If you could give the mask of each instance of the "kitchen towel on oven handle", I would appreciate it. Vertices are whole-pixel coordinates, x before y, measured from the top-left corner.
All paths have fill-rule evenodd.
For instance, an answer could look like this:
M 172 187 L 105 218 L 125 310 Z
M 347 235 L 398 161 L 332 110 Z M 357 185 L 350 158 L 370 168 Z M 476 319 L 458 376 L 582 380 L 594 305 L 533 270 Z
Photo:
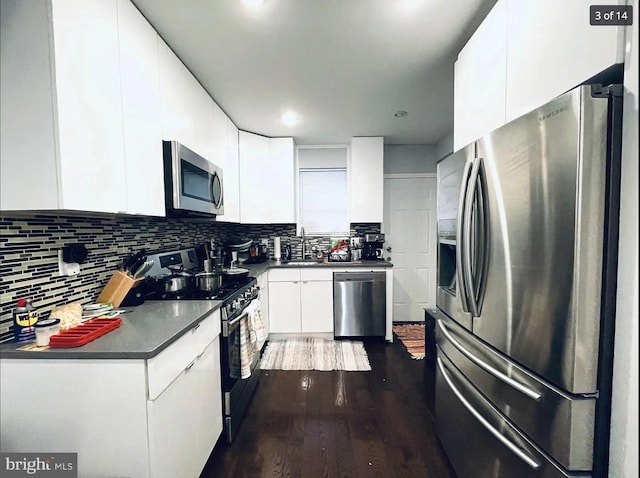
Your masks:
M 241 379 L 245 379 L 251 377 L 251 365 L 252 359 L 255 353 L 255 344 L 251 339 L 251 332 L 249 324 L 249 319 L 250 315 L 246 313 L 246 316 L 241 319 L 240 324 L 240 373 Z
M 266 341 L 267 333 L 260 308 L 260 304 L 258 300 L 253 300 L 246 309 L 247 312 L 252 343 L 258 344 L 257 350 L 260 350 L 262 344 Z
M 229 374 L 231 378 L 238 379 L 245 379 L 250 377 L 251 373 L 251 365 L 252 359 L 255 353 L 255 345 L 251 340 L 251 333 L 249 327 L 249 323 L 248 314 L 245 312 L 241 318 L 238 329 L 238 333 L 233 334 L 232 343 L 229 344 L 231 352 L 229 358 Z

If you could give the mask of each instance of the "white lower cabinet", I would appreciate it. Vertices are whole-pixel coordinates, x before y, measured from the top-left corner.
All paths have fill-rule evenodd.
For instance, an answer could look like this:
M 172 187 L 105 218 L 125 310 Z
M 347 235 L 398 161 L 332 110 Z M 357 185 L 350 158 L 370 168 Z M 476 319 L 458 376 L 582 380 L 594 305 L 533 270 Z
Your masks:
M 216 405 L 221 403 L 220 362 L 220 351 L 219 338 L 215 339 L 156 399 L 147 401 L 149 438 L 149 451 L 151 476 L 155 478 L 163 477 L 172 478 L 179 476 L 188 477 L 195 477 L 199 476 L 222 430 L 222 422 L 221 407 Z
M 269 305 L 270 333 L 333 333 L 333 273 L 331 269 L 308 268 L 287 268 L 285 269 L 272 269 L 269 273 Z
M 2 420 L 0 447 L 3 452 L 73 452 L 78 454 L 78 477 L 101 478 L 107 476 L 126 476 L 140 478 L 172 477 L 198 478 L 222 430 L 222 408 L 220 362 L 220 311 L 216 310 L 152 359 L 1 359 L 0 364 L 2 375 L 0 382 L 0 413 Z
M 301 302 L 301 326 L 302 332 L 317 333 L 333 332 L 333 272 L 329 270 L 311 268 L 309 269 L 301 269 L 301 286 L 300 290 Z
M 269 305 L 270 333 L 297 333 L 301 332 L 300 307 L 301 303 L 300 290 L 300 286 L 299 281 L 282 281 L 269 282 Z
M 268 273 L 268 269 L 259 274 L 256 278 L 258 283 L 259 289 L 259 296 L 261 313 L 264 324 L 268 334 L 271 330 L 270 326 L 269 307 L 269 290 Z

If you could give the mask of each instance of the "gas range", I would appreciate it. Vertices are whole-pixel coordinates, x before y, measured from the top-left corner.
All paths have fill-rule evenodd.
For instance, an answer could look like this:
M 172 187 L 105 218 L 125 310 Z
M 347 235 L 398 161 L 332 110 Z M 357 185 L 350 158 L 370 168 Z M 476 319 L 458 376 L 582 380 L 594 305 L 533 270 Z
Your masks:
M 153 299 L 160 300 L 220 300 L 227 302 L 249 298 L 257 292 L 257 280 L 253 277 L 247 277 L 247 280 L 241 283 L 226 284 L 212 291 L 203 291 L 193 288 L 183 291 L 173 293 L 171 292 L 164 292 L 160 293 Z
M 239 315 L 251 302 L 259 296 L 259 287 L 255 277 L 247 277 L 246 282 L 224 285 L 212 292 L 205 292 L 195 289 L 191 289 L 177 293 L 157 293 L 152 297 L 148 297 L 148 299 L 155 300 L 219 300 L 223 302 L 221 306 L 222 320 L 227 321 L 232 319 Z
M 148 294 L 145 294 L 145 299 L 152 300 L 218 300 L 223 301 L 222 307 L 223 315 L 229 317 L 236 314 L 249 304 L 253 299 L 257 298 L 259 292 L 256 279 L 248 276 L 244 281 L 224 284 L 213 291 L 201 291 L 193 285 L 187 289 L 176 292 L 164 292 L 160 286 L 163 277 L 171 274 L 169 267 L 178 266 L 194 274 L 201 272 L 197 259 L 195 249 L 191 248 L 153 254 L 147 257 L 153 260 L 153 267 L 146 273 Z
M 159 285 L 163 284 L 163 278 L 171 274 L 170 266 L 178 266 L 185 270 L 195 274 L 201 271 L 194 249 L 185 249 L 155 254 L 149 256 L 154 262 L 152 267 L 145 276 L 145 282 L 137 287 L 142 287 L 150 293 L 144 299 L 155 300 L 221 300 L 220 367 L 219 377 L 223 394 L 224 434 L 227 444 L 232 442 L 242 419 L 245 414 L 260 377 L 260 362 L 262 350 L 266 341 L 266 331 L 263 342 L 258 342 L 258 333 L 266 328 L 255 325 L 262 322 L 259 306 L 259 288 L 256 278 L 248 276 L 223 285 L 211 292 L 201 291 L 192 285 L 187 289 L 175 293 L 165 292 Z

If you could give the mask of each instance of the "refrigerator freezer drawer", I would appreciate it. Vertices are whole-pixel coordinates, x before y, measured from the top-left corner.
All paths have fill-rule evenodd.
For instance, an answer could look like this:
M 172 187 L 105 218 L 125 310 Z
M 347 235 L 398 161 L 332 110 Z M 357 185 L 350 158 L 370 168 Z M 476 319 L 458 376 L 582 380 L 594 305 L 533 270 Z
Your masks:
M 436 330 L 438 346 L 474 386 L 491 401 L 493 405 L 512 421 L 531 439 L 564 467 L 573 470 L 590 470 L 593 464 L 594 418 L 596 399 L 591 397 L 573 396 L 534 377 L 519 366 L 481 342 L 456 324 L 456 323 L 439 312 L 436 319 Z
M 487 401 L 446 357 L 442 351 L 438 350 L 436 381 L 436 424 L 437 432 L 449 458 L 460 478 L 482 477 L 503 478 L 549 478 L 586 477 L 589 473 L 574 473 L 566 471 L 531 442 Z

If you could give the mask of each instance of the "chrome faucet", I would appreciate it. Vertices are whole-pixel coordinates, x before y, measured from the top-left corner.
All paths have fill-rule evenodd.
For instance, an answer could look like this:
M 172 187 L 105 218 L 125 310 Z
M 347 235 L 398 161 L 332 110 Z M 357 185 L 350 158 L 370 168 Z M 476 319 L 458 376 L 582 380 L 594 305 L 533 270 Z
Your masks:
M 304 227 L 301 227 L 300 232 L 302 238 L 301 245 L 302 260 L 304 260 L 306 255 L 305 248 L 305 234 Z

